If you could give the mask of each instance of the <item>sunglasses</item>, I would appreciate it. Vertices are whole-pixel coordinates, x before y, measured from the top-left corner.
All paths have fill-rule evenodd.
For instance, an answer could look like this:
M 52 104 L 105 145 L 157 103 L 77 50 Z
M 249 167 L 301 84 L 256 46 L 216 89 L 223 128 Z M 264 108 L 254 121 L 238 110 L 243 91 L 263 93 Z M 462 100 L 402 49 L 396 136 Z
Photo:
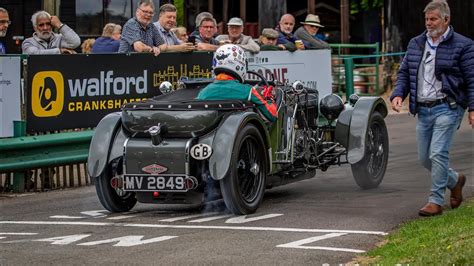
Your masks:
M 6 24 L 9 25 L 11 24 L 11 21 L 9 20 L 0 20 L 0 25 Z
M 37 24 L 38 27 L 51 26 L 51 23 L 48 22 L 46 23 Z

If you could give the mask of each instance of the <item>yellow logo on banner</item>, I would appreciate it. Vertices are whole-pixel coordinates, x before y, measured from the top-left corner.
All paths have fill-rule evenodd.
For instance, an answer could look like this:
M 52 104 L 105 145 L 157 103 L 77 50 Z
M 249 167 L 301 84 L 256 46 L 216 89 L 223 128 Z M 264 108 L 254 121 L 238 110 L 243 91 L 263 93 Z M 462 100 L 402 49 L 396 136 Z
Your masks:
M 64 103 L 64 79 L 61 73 L 57 71 L 43 71 L 35 74 L 33 78 L 32 85 L 31 102 L 32 100 L 32 111 L 35 116 L 40 117 L 48 117 L 55 116 L 59 115 L 62 111 Z

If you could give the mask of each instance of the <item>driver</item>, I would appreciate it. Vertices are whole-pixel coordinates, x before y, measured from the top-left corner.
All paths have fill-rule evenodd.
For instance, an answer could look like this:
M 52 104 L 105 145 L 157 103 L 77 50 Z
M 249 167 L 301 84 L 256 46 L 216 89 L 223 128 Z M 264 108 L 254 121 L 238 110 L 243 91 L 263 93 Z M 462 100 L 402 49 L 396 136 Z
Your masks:
M 223 100 L 232 99 L 248 101 L 255 103 L 257 107 L 261 112 L 269 121 L 274 122 L 277 117 L 277 107 L 272 99 L 267 99 L 257 91 L 257 89 L 247 84 L 243 84 L 246 73 L 246 56 L 244 50 L 238 46 L 233 44 L 228 44 L 220 47 L 216 50 L 213 59 L 213 69 L 215 76 L 215 81 L 208 85 L 198 93 L 197 99 L 204 100 Z

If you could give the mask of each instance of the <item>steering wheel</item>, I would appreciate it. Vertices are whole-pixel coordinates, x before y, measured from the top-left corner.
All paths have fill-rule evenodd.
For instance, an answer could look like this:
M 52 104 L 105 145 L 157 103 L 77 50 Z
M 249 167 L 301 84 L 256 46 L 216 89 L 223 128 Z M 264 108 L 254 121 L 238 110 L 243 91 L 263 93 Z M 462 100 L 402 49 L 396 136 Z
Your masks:
M 263 85 L 268 87 L 269 85 L 269 84 L 266 78 L 261 74 L 255 71 L 249 70 L 246 72 L 249 74 L 255 75 L 259 78 L 260 78 L 261 81 L 257 84 L 255 85 L 261 86 Z

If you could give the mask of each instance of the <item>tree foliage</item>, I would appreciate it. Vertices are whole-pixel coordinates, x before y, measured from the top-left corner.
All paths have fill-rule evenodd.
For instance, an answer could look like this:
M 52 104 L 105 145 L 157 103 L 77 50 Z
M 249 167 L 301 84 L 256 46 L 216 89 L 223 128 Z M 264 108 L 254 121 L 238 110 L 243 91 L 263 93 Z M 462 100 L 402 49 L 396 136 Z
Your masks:
M 384 4 L 384 0 L 351 0 L 351 14 L 357 14 L 357 13 L 373 9 L 375 9 L 383 7 Z

